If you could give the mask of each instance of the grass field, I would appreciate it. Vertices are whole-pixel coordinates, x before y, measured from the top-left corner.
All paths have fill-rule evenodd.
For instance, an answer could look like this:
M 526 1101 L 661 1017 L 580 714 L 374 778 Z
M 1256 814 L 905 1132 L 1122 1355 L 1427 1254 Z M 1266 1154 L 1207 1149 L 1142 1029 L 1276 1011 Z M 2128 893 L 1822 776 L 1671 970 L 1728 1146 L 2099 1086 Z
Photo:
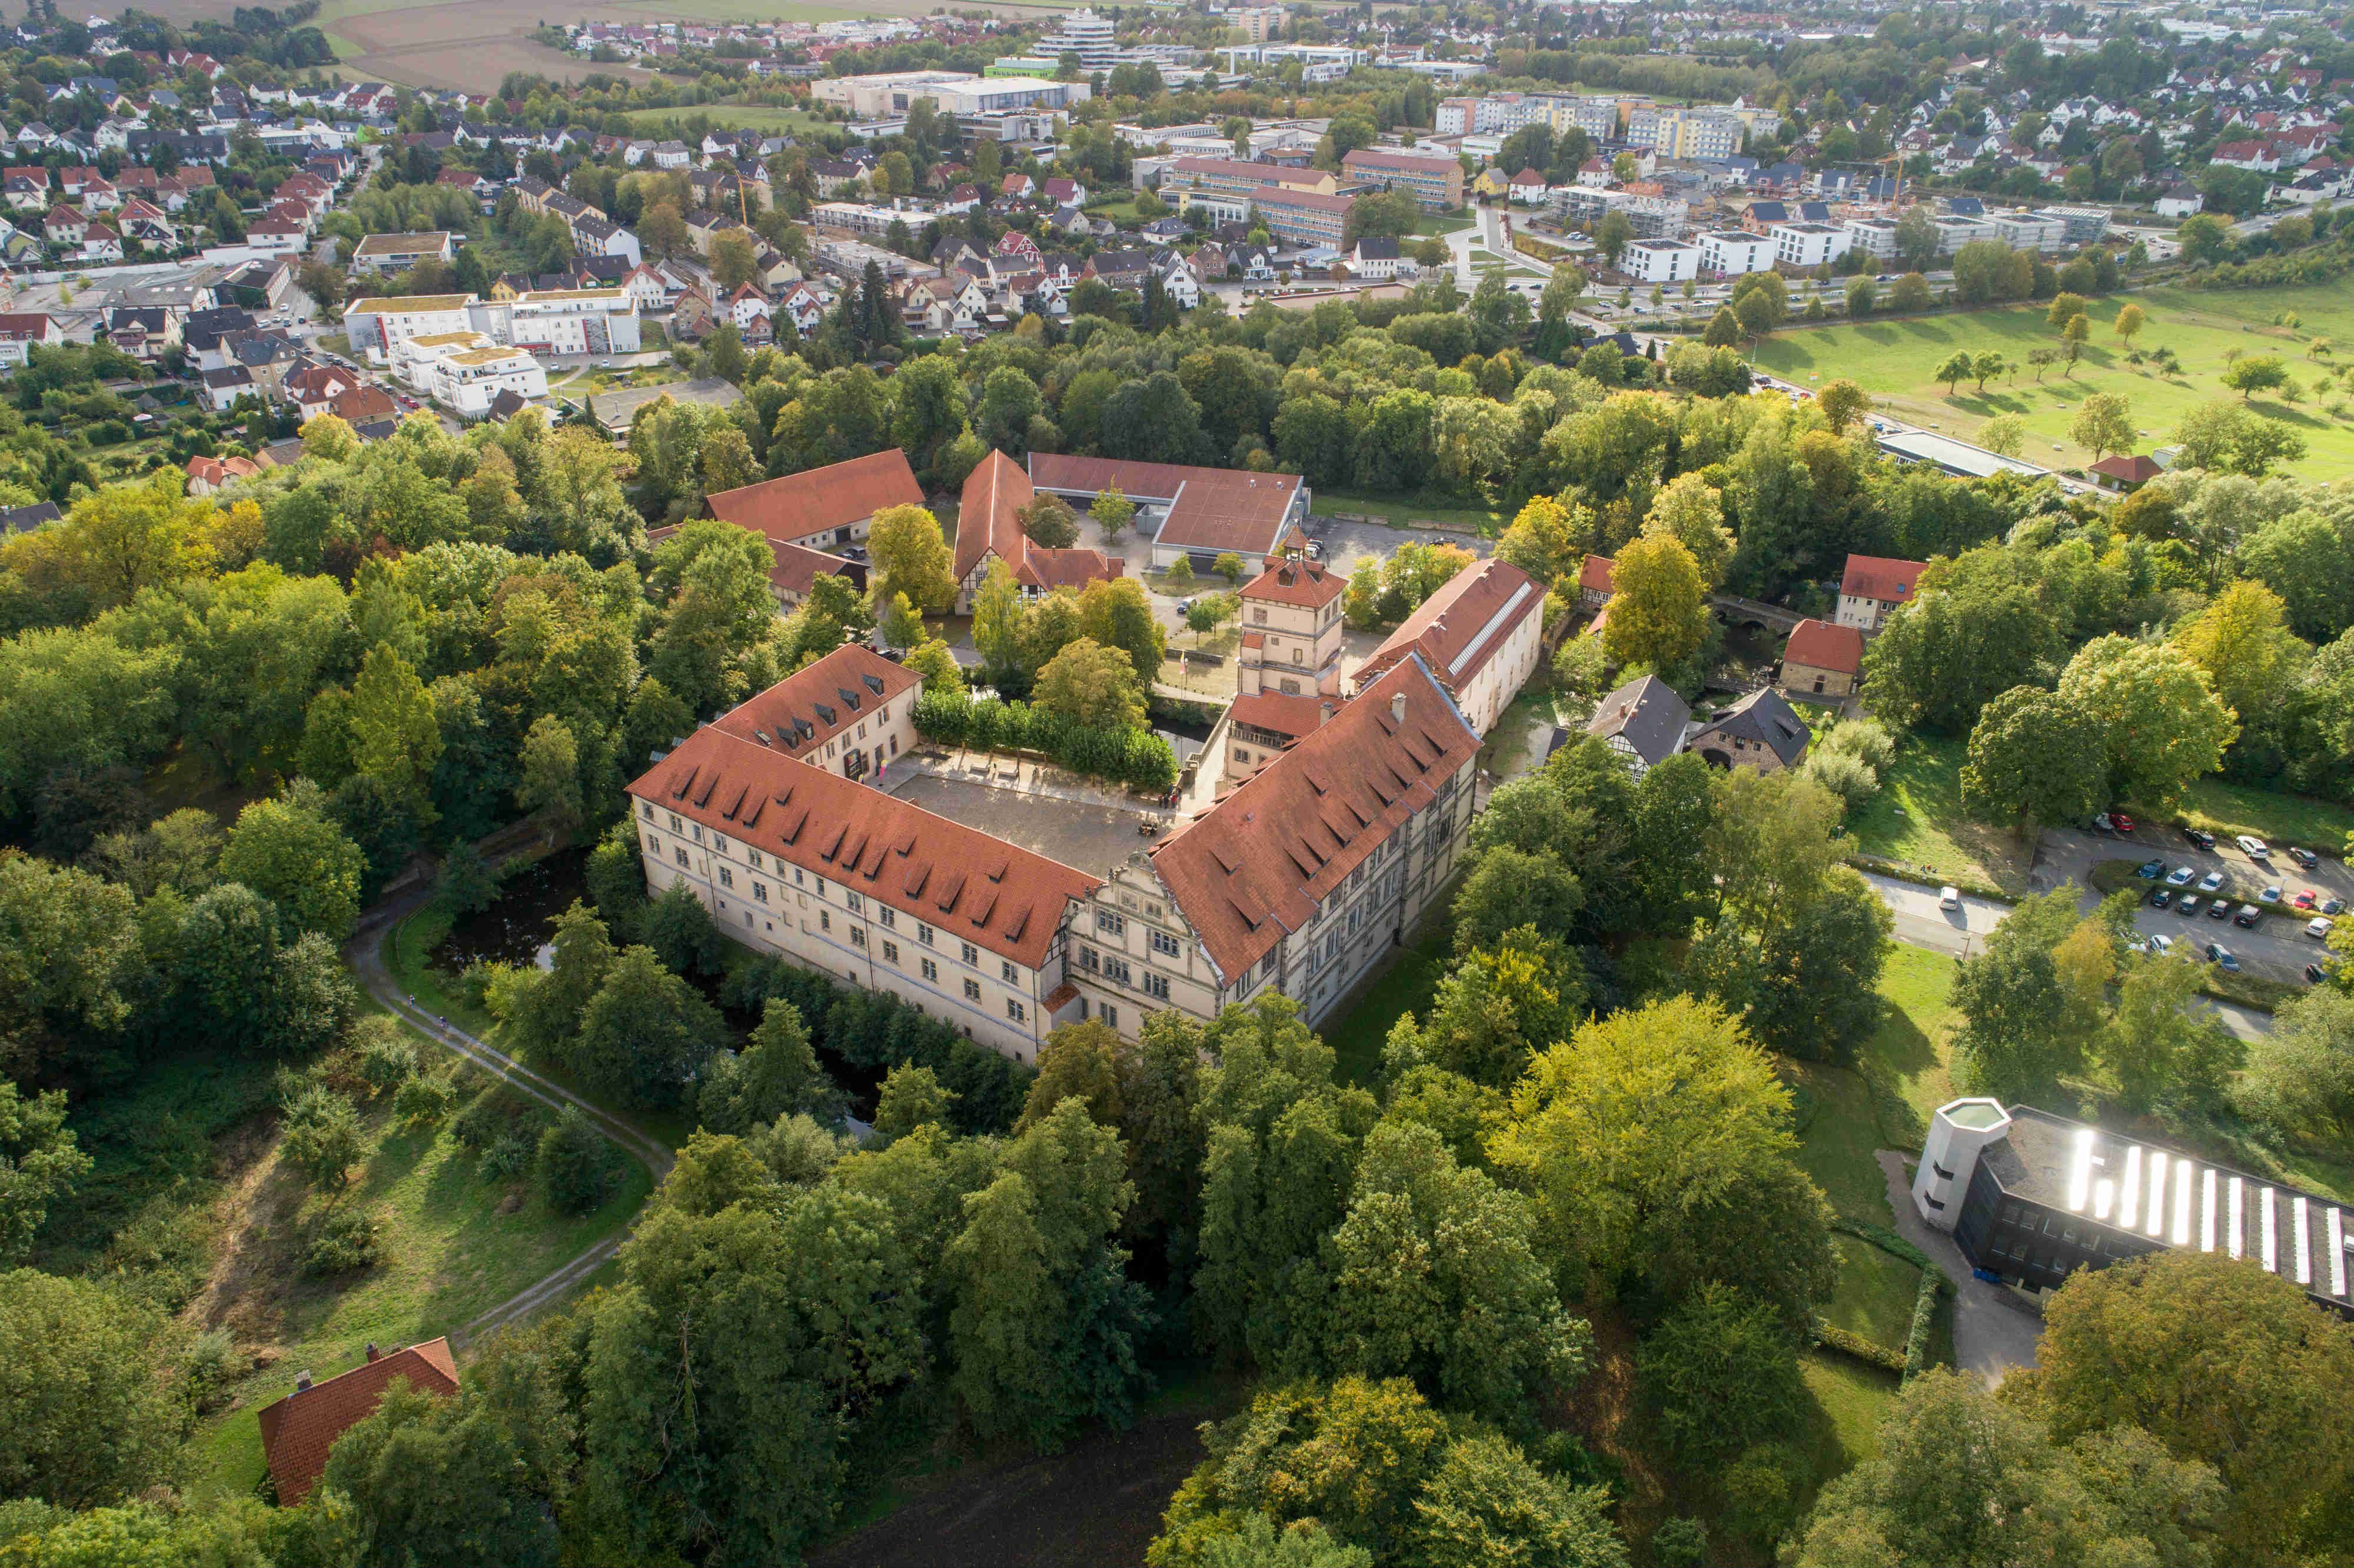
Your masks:
M 1954 967 L 1950 957 L 1897 945 L 1889 950 L 1878 989 L 1883 1003 L 1879 1027 L 1862 1048 L 1856 1067 L 1784 1061 L 1783 1076 L 1818 1102 L 1802 1137 L 1800 1161 L 1840 1213 L 1858 1222 L 1884 1224 L 1888 1222 L 1885 1182 L 1873 1157 L 1877 1149 L 1915 1147 L 1929 1113 L 1953 1097 L 1948 1040 L 1956 1015 L 1949 1001 Z
M 203 1328 L 228 1328 L 239 1346 L 268 1363 L 236 1389 L 234 1406 L 207 1423 L 194 1441 L 198 1489 L 247 1491 L 263 1476 L 257 1412 L 290 1391 L 299 1372 L 324 1379 L 362 1362 L 369 1341 L 389 1349 L 447 1334 L 522 1290 L 622 1225 L 652 1189 L 646 1168 L 615 1151 L 618 1182 L 605 1204 L 585 1216 L 552 1212 L 528 1181 L 489 1181 L 443 1126 L 417 1132 L 403 1131 L 381 1105 L 368 1115 L 368 1144 L 357 1179 L 340 1194 L 313 1194 L 270 1152 L 224 1191 L 220 1255 L 207 1288 L 186 1315 Z M 314 1279 L 302 1275 L 300 1257 L 310 1233 L 331 1210 L 365 1212 L 379 1225 L 378 1262 L 345 1278 Z
M 1959 797 L 1959 773 L 1967 754 L 1965 741 L 1908 733 L 1899 740 L 1895 755 L 1882 774 L 1880 792 L 1851 814 L 1848 825 L 1861 853 L 2001 888 L 2014 895 L 2023 891 L 2032 848 L 2005 831 L 1973 821 L 1964 813 Z
M 1842 1234 L 1832 1238 L 1841 1259 L 1837 1293 L 1822 1307 L 1822 1315 L 1830 1324 L 1902 1353 L 1907 1341 L 1921 1280 L 1919 1267 L 1860 1238 Z
M 1435 910 L 1391 967 L 1360 992 L 1353 1003 L 1320 1030 L 1322 1038 L 1336 1053 L 1336 1075 L 1341 1082 L 1373 1086 L 1378 1073 L 1382 1049 L 1391 1029 L 1403 1013 L 1426 1014 L 1437 988 L 1451 964 L 1453 932 L 1447 912 L 1453 896 L 1451 888 L 1436 902 Z
M 1967 440 L 1993 416 L 2020 413 L 2030 429 L 2024 458 L 2041 465 L 2073 467 L 2092 457 L 2070 440 L 2067 429 L 2084 398 L 2098 392 L 2128 397 L 2143 450 L 2168 442 L 2182 414 L 2217 397 L 2233 397 L 2220 383 L 2228 349 L 2283 355 L 2298 382 L 2310 384 L 2320 367 L 2304 357 L 2312 337 L 2354 342 L 2354 291 L 2340 284 L 2292 289 L 2208 291 L 2168 288 L 2094 301 L 2091 313 L 2095 330 L 2073 377 L 2056 366 L 2039 383 L 2025 360 L 2031 348 L 2057 344 L 2041 302 L 1901 321 L 1874 321 L 1785 332 L 1762 344 L 1755 358 L 1760 368 L 1798 380 L 1852 377 L 1896 417 Z M 2305 438 L 2309 454 L 2292 471 L 2321 479 L 2354 469 L 2354 420 L 2336 418 L 2313 399 L 2295 406 L 2266 397 L 2249 405 L 2257 412 L 2292 426 Z M 2142 351 L 2168 347 L 2179 357 L 2182 374 L 2172 380 L 2126 363 L 2123 344 L 2108 329 L 2119 305 L 2127 298 L 2142 305 L 2148 322 L 2136 344 Z M 2018 367 L 2016 373 L 1950 397 L 1934 370 L 1952 352 L 2000 351 Z M 2296 312 L 2302 323 L 2296 332 L 2271 324 L 2281 312 Z
M 1368 496 L 1336 491 L 1318 492 L 1313 500 L 1313 512 L 1322 515 L 1365 514 L 1400 524 L 1412 521 L 1432 521 L 1470 527 L 1490 537 L 1497 535 L 1512 521 L 1510 514 L 1499 509 L 1460 506 L 1385 497 Z M 1428 535 L 1425 542 L 1438 542 L 1444 535 Z

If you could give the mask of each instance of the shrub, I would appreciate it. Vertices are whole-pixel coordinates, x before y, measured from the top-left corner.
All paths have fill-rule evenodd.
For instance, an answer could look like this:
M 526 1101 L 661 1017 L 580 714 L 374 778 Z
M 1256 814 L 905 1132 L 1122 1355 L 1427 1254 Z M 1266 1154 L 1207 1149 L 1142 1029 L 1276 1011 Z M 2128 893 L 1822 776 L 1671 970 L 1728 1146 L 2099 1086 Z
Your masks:
M 1722 1284 L 1705 1286 L 1662 1321 L 1638 1350 L 1638 1365 L 1644 1391 L 1665 1445 L 1681 1464 L 1695 1467 L 1714 1464 L 1757 1441 L 1784 1430 L 1804 1403 L 1805 1391 L 1794 1346 L 1771 1308 Z
M 611 1147 L 591 1121 L 578 1107 L 567 1106 L 541 1136 L 537 1151 L 540 1180 L 551 1206 L 567 1213 L 583 1213 L 599 1207 L 610 1193 L 614 1183 L 616 1159 Z
M 356 1111 L 350 1099 L 322 1085 L 303 1088 L 286 1111 L 281 1149 L 284 1159 L 302 1172 L 307 1181 L 314 1187 L 340 1188 L 345 1183 L 349 1166 L 360 1157 L 361 1137 Z
M 519 1132 L 508 1131 L 500 1134 L 484 1151 L 482 1158 L 482 1171 L 487 1180 L 504 1181 L 520 1175 L 531 1169 L 535 1154 L 534 1143 Z
M 1779 1541 L 1797 1521 L 1799 1504 L 1809 1478 L 1807 1457 L 1787 1443 L 1756 1445 L 1743 1454 L 1725 1472 L 1726 1520 L 1733 1528 L 1755 1542 L 1769 1544 Z
M 376 1259 L 377 1228 L 374 1222 L 360 1213 L 346 1211 L 329 1216 L 309 1242 L 304 1254 L 303 1271 L 313 1277 L 327 1277 L 351 1273 L 370 1266 Z
M 363 1018 L 354 1026 L 352 1044 L 357 1055 L 359 1075 L 376 1095 L 399 1087 L 417 1075 L 417 1050 L 415 1041 L 403 1025 L 391 1017 L 379 1014 Z
M 511 1086 L 502 1084 L 482 1094 L 459 1113 L 451 1128 L 453 1138 L 464 1148 L 477 1151 L 486 1150 L 521 1123 L 535 1122 L 541 1111 L 537 1103 Z M 527 1128 L 529 1137 L 536 1139 L 536 1125 Z
M 407 1127 L 419 1128 L 437 1124 L 449 1116 L 456 1099 L 456 1087 L 449 1077 L 438 1074 L 418 1073 L 400 1085 L 394 1100 L 394 1112 Z
M 217 1328 L 201 1332 L 191 1340 L 181 1359 L 181 1379 L 191 1403 L 199 1413 L 210 1413 L 224 1402 L 227 1387 L 245 1368 L 239 1366 L 233 1339 L 226 1330 Z
M 1874 768 L 1855 756 L 1829 750 L 1811 750 L 1800 766 L 1801 776 L 1812 780 L 1841 800 L 1850 812 L 1869 801 L 1877 791 L 1880 784 Z
M 1707 1540 L 1705 1528 L 1700 1520 L 1687 1516 L 1678 1516 L 1664 1520 L 1653 1534 L 1650 1543 L 1651 1561 L 1661 1568 L 1702 1568 L 1707 1560 Z
M 928 691 L 918 704 L 914 717 L 919 735 L 943 744 L 980 748 L 1041 752 L 1067 769 L 1155 793 L 1168 789 L 1178 777 L 1174 755 L 1165 739 L 1146 727 L 1102 727 L 1084 726 L 1024 703 L 973 698 L 962 693 Z

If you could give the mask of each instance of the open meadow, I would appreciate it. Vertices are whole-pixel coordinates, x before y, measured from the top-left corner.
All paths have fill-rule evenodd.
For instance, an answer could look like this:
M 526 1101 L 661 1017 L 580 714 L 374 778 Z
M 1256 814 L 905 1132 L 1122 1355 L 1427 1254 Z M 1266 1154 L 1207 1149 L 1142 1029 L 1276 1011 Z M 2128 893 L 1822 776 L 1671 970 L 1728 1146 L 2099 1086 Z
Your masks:
M 2354 353 L 2354 290 L 2340 284 L 2274 290 L 2209 291 L 2167 288 L 2094 299 L 2089 312 L 2094 329 L 2073 376 L 2057 365 L 2039 377 L 2026 359 L 2031 349 L 2058 344 L 2040 302 L 1933 316 L 1784 331 L 1760 345 L 1758 367 L 1801 383 L 1851 377 L 1873 395 L 1877 406 L 1900 418 L 1967 440 L 1999 414 L 2021 415 L 2030 432 L 2022 457 L 2044 466 L 2076 467 L 2093 457 L 2070 439 L 2067 429 L 2083 400 L 2098 392 L 2127 397 L 2143 452 L 2169 442 L 2182 415 L 2215 398 L 2237 397 L 2221 385 L 2228 350 L 2280 355 L 2305 389 L 2331 364 L 2306 356 L 2317 339 L 2329 339 Z M 2307 456 L 2290 471 L 2324 479 L 2354 471 L 2354 417 L 2338 417 L 2308 391 L 2300 404 L 2260 395 L 2249 406 L 2257 413 L 2294 427 L 2307 443 Z M 1979 391 L 1966 378 L 1953 396 L 1935 374 L 1952 353 L 2001 352 L 2014 368 Z M 2127 300 L 2141 305 L 2147 322 L 2133 345 L 2145 353 L 2168 347 L 2179 357 L 2179 374 L 2162 376 L 2151 365 L 2134 366 L 2109 325 Z M 2301 323 L 2295 329 L 2273 324 L 2282 313 L 2293 313 Z

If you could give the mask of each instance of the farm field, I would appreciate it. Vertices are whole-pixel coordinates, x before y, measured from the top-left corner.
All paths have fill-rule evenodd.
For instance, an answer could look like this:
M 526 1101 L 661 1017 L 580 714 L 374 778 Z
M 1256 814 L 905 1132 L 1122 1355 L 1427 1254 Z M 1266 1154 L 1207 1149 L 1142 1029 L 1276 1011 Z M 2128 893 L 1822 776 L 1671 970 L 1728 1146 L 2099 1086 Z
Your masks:
M 2323 363 L 2306 359 L 2306 345 L 2318 336 L 2354 345 L 2354 292 L 2338 284 L 2306 288 L 2211 291 L 2168 288 L 2095 299 L 2089 312 L 2095 329 L 2073 378 L 2055 366 L 2039 384 L 2025 357 L 2031 349 L 2056 343 L 2040 302 L 1950 315 L 1788 330 L 1765 342 L 1755 356 L 1759 368 L 1800 381 L 1850 377 L 1862 385 L 1887 411 L 1904 420 L 1968 440 L 1988 419 L 2002 414 L 2022 415 L 2030 431 L 2023 457 L 2047 466 L 2079 466 L 2092 458 L 2068 438 L 2068 427 L 2084 398 L 2095 393 L 2119 393 L 2130 401 L 2143 451 L 2168 443 L 2182 414 L 2215 398 L 2235 397 L 2220 385 L 2228 349 L 2278 355 L 2289 363 L 2294 378 L 2309 387 Z M 2256 412 L 2293 426 L 2308 444 L 2307 457 L 2291 471 L 2315 479 L 2342 475 L 2354 467 L 2354 419 L 2338 418 L 2313 398 L 2296 405 L 2260 396 L 2250 405 Z M 2182 375 L 2171 379 L 2127 364 L 2124 346 L 2108 326 L 2127 299 L 2141 305 L 2148 320 L 2136 344 L 2142 351 L 2168 347 L 2179 357 Z M 1934 372 L 1949 354 L 2002 352 L 2017 372 L 1950 397 Z M 2302 324 L 2295 331 L 2271 323 L 2279 313 L 2295 312 Z
M 633 124 L 652 126 L 670 121 L 684 122 L 700 116 L 716 127 L 788 132 L 802 131 L 822 122 L 819 117 L 803 111 L 769 105 L 725 104 L 701 104 L 629 111 L 628 117 Z

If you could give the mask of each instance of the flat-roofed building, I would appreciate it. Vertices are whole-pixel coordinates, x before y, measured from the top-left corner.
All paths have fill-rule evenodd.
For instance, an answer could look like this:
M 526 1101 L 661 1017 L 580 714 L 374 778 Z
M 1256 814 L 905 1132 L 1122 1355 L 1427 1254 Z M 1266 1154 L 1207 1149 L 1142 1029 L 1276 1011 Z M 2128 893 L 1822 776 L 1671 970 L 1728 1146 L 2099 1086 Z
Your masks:
M 1823 223 L 1798 222 L 1774 224 L 1769 232 L 1775 246 L 1776 260 L 1796 268 L 1808 269 L 1829 265 L 1845 252 L 1853 239 L 1844 228 Z
M 422 260 L 453 261 L 456 249 L 453 236 L 445 230 L 370 235 L 362 238 L 352 252 L 351 270 L 365 273 L 387 273 L 404 270 Z
M 769 538 L 823 550 L 865 539 L 875 514 L 894 505 L 922 505 L 925 497 L 902 450 L 893 450 L 707 495 L 703 515 L 730 522 Z
M 1702 233 L 1696 238 L 1701 252 L 1700 264 L 1702 273 L 1725 276 L 1736 276 L 1772 270 L 1775 258 L 1775 244 L 1769 237 L 1738 229 Z
M 1492 557 L 1466 567 L 1431 594 L 1352 674 L 1352 689 L 1362 694 L 1410 653 L 1418 655 L 1448 693 L 1474 730 L 1485 736 L 1538 665 L 1545 593 L 1522 569 Z
M 352 302 L 345 310 L 344 323 L 351 347 L 378 364 L 387 363 L 395 347 L 408 338 L 472 330 L 475 326 L 469 309 L 477 302 L 474 294 L 427 296 L 365 297 Z
M 1971 1265 L 2033 1294 L 2058 1287 L 2073 1273 L 2168 1249 L 2224 1256 L 2276 1276 L 2342 1318 L 2354 1318 L 2354 1297 L 2347 1250 L 2354 1227 L 2344 1204 L 2177 1150 L 2028 1107 L 1967 1097 L 1941 1106 L 1933 1117 L 1911 1192 L 1924 1223 L 1948 1233 Z
M 1353 198 L 1269 185 L 1259 187 L 1247 197 L 1252 214 L 1264 223 L 1272 236 L 1286 243 L 1300 247 L 1340 248 Z
M 1893 260 L 1897 254 L 1896 224 L 1894 220 L 1883 217 L 1870 217 L 1845 218 L 1843 225 L 1850 237 L 1850 246 L 1878 260 Z
M 1350 179 L 1388 188 L 1400 188 L 1411 192 L 1426 211 L 1447 211 L 1462 207 L 1465 177 L 1460 163 L 1454 158 L 1374 148 L 1357 148 L 1342 159 L 1342 174 Z
M 546 372 L 527 350 L 498 344 L 483 333 L 469 331 L 425 335 L 404 340 L 392 353 L 394 374 L 423 396 L 469 420 L 486 418 L 502 393 L 511 392 L 526 402 L 547 397 Z
M 1621 256 L 1620 269 L 1642 282 L 1657 284 L 1678 281 L 1699 276 L 1702 248 L 1678 239 L 1643 239 L 1630 243 Z
M 483 308 L 492 318 L 492 330 L 513 344 L 552 356 L 638 352 L 641 341 L 635 297 L 625 288 L 531 291 L 503 303 Z
M 1193 189 L 1225 195 L 1246 196 L 1267 185 L 1331 196 L 1337 192 L 1337 182 L 1331 172 L 1225 158 L 1180 157 L 1173 160 L 1163 173 L 1161 188 L 1165 194 L 1175 189 Z
M 1152 529 L 1151 562 L 1154 569 L 1165 569 L 1183 556 L 1197 572 L 1213 570 L 1218 556 L 1231 551 L 1242 559 L 1246 572 L 1259 574 L 1277 557 L 1288 535 L 1305 522 L 1312 497 L 1300 476 L 1035 452 L 1029 459 L 1029 479 L 1035 488 L 1062 495 L 1082 510 L 1112 483 L 1135 505 L 1139 535 Z

